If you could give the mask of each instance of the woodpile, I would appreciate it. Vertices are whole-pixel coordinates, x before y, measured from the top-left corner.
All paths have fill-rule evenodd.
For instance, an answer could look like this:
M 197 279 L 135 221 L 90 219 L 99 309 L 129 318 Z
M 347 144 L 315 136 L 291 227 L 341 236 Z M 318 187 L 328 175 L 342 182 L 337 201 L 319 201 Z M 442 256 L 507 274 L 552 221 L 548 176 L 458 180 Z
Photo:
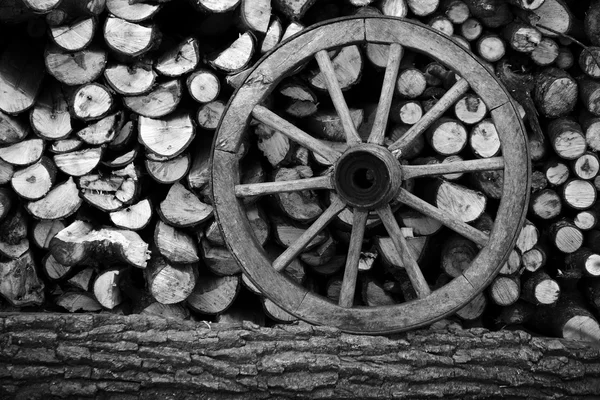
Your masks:
M 600 340 L 600 229 L 597 197 L 600 181 L 600 1 L 392 0 L 315 1 L 307 0 L 142 1 L 138 0 L 10 0 L 0 4 L 0 310 L 32 309 L 122 313 L 149 313 L 201 320 L 257 320 L 255 307 L 262 307 L 268 321 L 288 322 L 296 319 L 268 299 L 243 273 L 218 229 L 211 197 L 211 143 L 230 96 L 243 82 L 253 64 L 282 41 L 316 22 L 347 15 L 381 15 L 414 18 L 452 37 L 484 60 L 517 101 L 527 128 L 533 172 L 529 212 L 516 245 L 490 286 L 455 315 L 464 325 L 497 328 L 515 325 L 546 335 Z M 502 147 L 487 105 L 453 72 L 440 63 L 402 46 L 368 43 L 318 53 L 315 61 L 298 66 L 294 76 L 283 80 L 263 105 L 254 109 L 247 143 L 239 149 L 241 175 L 237 191 L 257 241 L 280 271 L 294 281 L 345 306 L 379 306 L 411 300 L 442 286 L 468 268 L 485 241 L 468 227 L 489 233 L 503 192 Z M 342 211 L 340 198 L 311 189 L 331 189 L 331 180 L 323 175 L 334 156 L 347 150 L 344 132 L 352 132 L 355 140 L 364 140 L 378 128 L 388 144 L 410 143 L 403 154 L 417 177 L 420 165 L 436 165 L 446 175 L 405 180 L 408 188 L 398 200 L 413 207 L 394 207 L 388 215 Z M 400 65 L 392 87 L 389 121 L 378 127 L 377 104 L 387 62 Z M 419 285 L 406 259 L 394 246 L 409 246 L 424 275 Z M 485 160 L 491 170 L 463 173 L 451 167 L 472 160 Z M 263 183 L 298 190 L 266 196 L 252 184 Z M 460 219 L 462 236 L 450 231 L 445 214 Z M 409 134 L 426 126 L 425 134 L 410 142 Z M 365 224 L 365 232 L 350 234 L 351 225 Z M 344 268 L 349 261 L 358 259 L 358 269 Z M 338 86 L 340 91 L 330 99 L 326 90 Z M 334 223 L 322 231 L 320 223 L 334 218 Z M 416 202 L 410 192 L 428 201 L 427 205 Z M 363 242 L 361 252 L 347 243 Z M 431 214 L 429 203 L 444 213 Z M 292 130 L 298 141 L 281 133 Z M 368 173 L 361 182 L 369 188 Z

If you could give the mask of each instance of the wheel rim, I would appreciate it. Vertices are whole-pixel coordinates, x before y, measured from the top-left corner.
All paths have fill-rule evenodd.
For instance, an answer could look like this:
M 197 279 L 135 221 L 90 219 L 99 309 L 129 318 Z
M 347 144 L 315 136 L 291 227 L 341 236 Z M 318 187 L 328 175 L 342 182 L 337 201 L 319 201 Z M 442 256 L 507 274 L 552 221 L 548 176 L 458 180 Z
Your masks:
M 389 333 L 427 325 L 461 308 L 484 289 L 495 276 L 513 247 L 525 216 L 530 178 L 530 166 L 524 132 L 517 110 L 506 91 L 489 70 L 458 44 L 429 27 L 413 21 L 387 17 L 352 17 L 329 21 L 309 28 L 289 39 L 260 60 L 231 99 L 220 123 L 213 148 L 212 180 L 215 209 L 227 246 L 251 281 L 273 302 L 296 317 L 315 324 L 334 326 L 352 333 Z M 364 228 L 353 229 L 348 259 L 354 260 L 353 252 L 360 251 L 360 246 L 352 246 L 353 242 L 361 242 L 368 210 L 375 208 L 391 236 L 400 229 L 389 206 L 390 199 L 394 198 L 420 211 L 439 212 L 400 187 L 403 173 L 412 170 L 398 168 L 392 163 L 410 141 L 411 131 L 387 149 L 382 146 L 385 123 L 389 110 L 388 100 L 382 95 L 375 124 L 367 143 L 361 143 L 350 122 L 344 128 L 350 149 L 342 155 L 327 148 L 293 130 L 260 104 L 285 76 L 314 55 L 327 79 L 328 57 L 325 50 L 332 48 L 367 42 L 390 44 L 390 54 L 394 54 L 394 43 L 419 51 L 448 66 L 465 78 L 458 81 L 438 103 L 440 108 L 445 99 L 452 103 L 470 88 L 483 99 L 497 128 L 502 145 L 503 159 L 468 164 L 469 171 L 504 168 L 503 194 L 490 237 L 458 221 L 445 221 L 445 225 L 484 246 L 466 271 L 441 288 L 430 292 L 419 269 L 406 268 L 420 299 L 391 306 L 369 307 L 348 307 L 347 292 L 344 306 L 335 304 L 299 285 L 280 272 L 295 256 L 293 244 L 272 264 L 253 235 L 241 201 L 237 152 L 251 117 L 294 133 L 293 140 L 309 148 L 334 164 L 332 177 L 314 179 L 312 188 L 326 188 L 336 190 L 341 199 L 333 202 L 308 230 L 317 230 L 331 221 L 335 215 L 348 206 L 355 208 L 353 224 Z M 352 121 L 342 116 L 348 109 L 338 88 L 329 81 L 328 89 L 342 121 Z M 382 91 L 386 91 L 386 79 L 394 81 L 398 68 L 391 59 L 388 63 Z M 346 265 L 343 287 L 356 281 L 356 267 Z M 383 193 L 373 193 L 373 178 L 391 184 Z M 356 169 L 348 160 L 353 159 L 376 161 L 376 168 L 363 165 Z M 396 247 L 402 249 L 403 235 L 395 238 Z M 415 138 L 424 128 L 412 130 Z M 433 108 L 421 119 L 426 121 Z M 423 173 L 413 169 L 412 174 Z

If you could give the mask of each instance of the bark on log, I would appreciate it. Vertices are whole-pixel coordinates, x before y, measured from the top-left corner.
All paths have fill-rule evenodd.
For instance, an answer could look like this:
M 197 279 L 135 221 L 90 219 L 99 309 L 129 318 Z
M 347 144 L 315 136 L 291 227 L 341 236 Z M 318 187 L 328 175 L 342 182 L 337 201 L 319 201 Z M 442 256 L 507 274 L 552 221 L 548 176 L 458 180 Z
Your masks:
M 171 398 L 175 390 L 178 398 L 240 399 L 333 397 L 343 399 L 375 399 L 393 396 L 423 399 L 442 394 L 445 398 L 478 399 L 506 397 L 528 399 L 543 399 L 553 397 L 590 398 L 600 392 L 599 348 L 583 343 L 535 337 L 521 331 L 490 332 L 484 329 L 461 330 L 451 327 L 435 330 L 423 330 L 391 337 L 352 336 L 334 329 L 297 324 L 263 328 L 247 322 L 240 327 L 222 324 L 208 324 L 149 316 L 26 314 L 2 314 L 0 318 L 0 372 L 0 394 L 5 399 L 21 398 L 100 397 Z

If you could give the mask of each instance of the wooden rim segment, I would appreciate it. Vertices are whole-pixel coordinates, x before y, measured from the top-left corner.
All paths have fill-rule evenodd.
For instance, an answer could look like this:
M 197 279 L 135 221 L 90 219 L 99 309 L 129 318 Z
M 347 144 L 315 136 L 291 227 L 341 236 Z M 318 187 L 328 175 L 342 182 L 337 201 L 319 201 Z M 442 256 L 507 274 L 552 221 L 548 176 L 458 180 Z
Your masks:
M 273 302 L 295 316 L 311 323 L 334 326 L 352 333 L 390 333 L 427 325 L 461 308 L 484 289 L 499 271 L 514 243 L 525 217 L 531 173 L 523 125 L 509 95 L 493 74 L 471 54 L 451 39 L 420 23 L 403 19 L 379 17 L 354 17 L 332 20 L 309 28 L 292 37 L 261 59 L 232 98 L 220 123 L 213 148 L 212 178 L 215 209 L 227 245 L 252 282 Z M 448 66 L 463 77 L 439 103 L 438 107 L 423 118 L 437 119 L 461 95 L 471 88 L 481 97 L 490 111 L 502 144 L 503 156 L 479 163 L 467 162 L 450 168 L 504 169 L 503 196 L 489 237 L 465 224 L 452 228 L 485 245 L 467 270 L 442 288 L 431 292 L 424 288 L 419 299 L 393 306 L 348 308 L 347 292 L 338 305 L 302 287 L 277 271 L 283 264 L 271 263 L 259 243 L 255 240 L 241 200 L 237 196 L 240 192 L 253 189 L 239 184 L 239 159 L 236 153 L 243 140 L 250 118 L 271 118 L 271 123 L 282 123 L 260 104 L 282 79 L 300 65 L 315 56 L 324 73 L 328 66 L 327 49 L 368 42 L 385 44 L 399 44 L 423 53 Z M 368 142 L 378 146 L 382 140 L 391 95 L 384 84 L 377 121 Z M 338 89 L 335 82 L 328 82 L 328 88 L 336 109 L 341 117 L 348 109 L 342 97 L 336 100 Z M 332 159 L 339 158 L 339 154 L 321 148 L 297 131 L 294 140 L 306 140 L 310 149 Z M 384 81 L 394 81 L 398 64 L 393 45 Z M 384 207 L 377 210 L 389 232 L 393 232 L 398 224 L 388 218 L 391 214 Z M 362 240 L 365 217 L 355 210 L 356 231 L 352 234 Z M 345 130 L 347 142 L 350 146 L 357 145 L 355 131 L 349 125 Z M 325 178 L 314 178 L 315 188 L 333 188 L 333 184 Z M 405 170 L 416 176 L 424 176 L 431 172 L 416 166 Z M 332 205 L 321 223 L 344 208 Z M 399 189 L 399 200 L 414 201 L 417 207 L 423 205 L 403 192 Z M 428 126 L 416 124 L 412 134 L 416 137 Z M 354 270 L 347 268 L 348 283 L 356 279 Z M 401 151 L 405 144 L 397 142 L 388 150 Z M 286 190 L 282 186 L 274 184 L 264 190 Z M 356 250 L 351 246 L 348 258 L 353 260 Z M 413 285 L 420 277 L 411 278 Z M 287 256 L 294 257 L 293 248 Z

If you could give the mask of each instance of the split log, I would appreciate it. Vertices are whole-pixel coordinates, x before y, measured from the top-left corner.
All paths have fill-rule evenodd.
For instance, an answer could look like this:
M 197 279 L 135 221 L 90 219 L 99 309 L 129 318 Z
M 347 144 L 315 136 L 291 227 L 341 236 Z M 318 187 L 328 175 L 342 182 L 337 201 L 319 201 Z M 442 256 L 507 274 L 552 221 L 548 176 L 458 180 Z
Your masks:
M 279 193 L 275 195 L 278 205 L 285 215 L 299 222 L 309 222 L 314 220 L 323 213 L 323 208 L 319 204 L 316 195 L 313 191 L 304 190 L 300 191 L 285 193 Z M 276 171 L 273 180 L 274 182 L 298 180 L 312 177 L 312 170 L 308 167 L 281 168 Z
M 165 258 L 158 255 L 153 255 L 144 271 L 146 281 L 148 290 L 154 299 L 161 304 L 174 304 L 182 302 L 190 296 L 197 282 L 198 274 L 198 268 L 197 264 L 171 265 Z
M 164 119 L 155 119 L 144 117 L 140 117 L 138 126 L 140 143 L 149 151 L 156 155 L 168 158 L 173 158 L 185 151 L 195 136 L 195 129 L 189 114 L 185 113 L 177 113 L 171 115 Z
M 263 306 L 263 310 L 268 317 L 275 321 L 279 323 L 291 323 L 298 320 L 294 315 L 290 314 L 264 296 L 261 300 Z
M 74 291 L 68 291 L 59 296 L 55 301 L 56 305 L 72 313 L 79 312 L 87 312 L 85 313 L 96 312 L 102 310 L 102 306 L 95 298 L 92 294 L 84 292 Z
M 265 35 L 268 29 L 270 19 L 271 19 L 271 0 L 242 0 L 239 9 L 240 19 L 245 28 L 257 32 L 258 34 Z
M 0 159 L 15 166 L 26 166 L 37 162 L 42 156 L 44 149 L 44 140 L 37 138 L 32 138 L 30 139 L 26 139 L 20 142 L 4 147 L 0 148 Z
M 242 271 L 240 266 L 229 250 L 225 247 L 221 246 L 212 246 L 209 241 L 203 238 L 200 242 L 200 250 L 204 263 L 210 272 L 220 276 L 229 276 L 238 275 Z
M 67 51 L 78 51 L 83 49 L 90 44 L 96 31 L 97 23 L 94 18 L 85 18 L 70 23 L 52 26 L 49 27 L 49 36 L 56 45 Z
M 530 54 L 530 56 L 534 63 L 540 66 L 547 66 L 551 65 L 555 62 L 559 55 L 559 46 L 557 42 L 550 38 L 543 37 L 534 49 Z
M 60 82 L 69 85 L 80 85 L 92 82 L 100 76 L 105 69 L 107 60 L 107 55 L 105 50 L 95 45 L 92 45 L 85 49 L 74 53 L 67 52 L 55 46 L 48 47 L 45 52 L 45 64 L 47 72 Z
M 527 220 L 526 220 L 523 225 L 519 234 L 515 246 L 522 254 L 532 249 L 539 241 L 540 233 L 537 228 L 534 224 Z
M 196 69 L 196 68 L 200 62 L 200 53 L 198 40 L 194 38 L 187 38 L 171 48 L 159 56 L 154 67 L 159 74 L 169 77 L 178 77 L 187 74 Z
M 109 16 L 106 20 L 104 25 L 103 32 L 104 39 L 108 47 L 115 52 L 124 56 L 133 58 L 140 56 L 154 48 L 160 40 L 160 34 L 154 25 L 146 26 L 128 21 L 120 18 Z
M 111 221 L 116 227 L 136 231 L 144 229 L 151 221 L 153 214 L 153 210 L 152 205 L 149 199 L 144 199 L 136 203 L 131 205 L 118 211 L 111 212 L 109 215 Z
M 112 15 L 130 22 L 141 22 L 151 18 L 161 9 L 161 4 L 142 2 L 131 2 L 128 0 L 106 0 L 106 8 Z
M 57 83 L 52 83 L 45 85 L 31 112 L 30 117 L 31 126 L 36 133 L 44 139 L 51 140 L 63 139 L 70 135 L 72 131 L 71 117 L 68 109 L 68 105 L 60 87 Z M 18 134 L 18 125 L 13 125 L 13 129 L 11 133 Z
M 479 19 L 483 24 L 485 26 L 489 28 L 497 28 L 505 25 L 513 21 L 514 17 L 507 3 L 500 0 L 462 0 L 468 5 L 471 15 Z
M 439 180 L 429 189 L 432 194 L 433 203 L 441 210 L 464 222 L 470 222 L 479 218 L 484 211 L 487 203 L 486 197 L 482 193 L 467 188 L 461 185 L 445 181 Z
M 586 141 L 588 148 L 594 151 L 600 150 L 600 118 L 592 114 L 588 110 L 583 109 L 579 115 L 579 122 L 585 134 Z
M 161 157 L 154 156 L 157 160 L 150 158 L 151 156 L 148 152 L 147 158 L 144 162 L 146 170 L 151 178 L 159 183 L 166 184 L 173 184 L 190 175 L 188 173 L 191 169 L 190 153 L 186 152 L 182 154 L 170 159 L 165 160 Z
M 317 136 L 335 142 L 341 142 L 345 141 L 345 137 L 342 122 L 340 118 L 334 110 L 320 110 L 305 121 L 306 126 L 309 132 L 313 133 Z M 358 130 L 363 122 L 364 116 L 364 110 L 360 108 L 350 108 L 350 116 L 354 125 Z
M 364 63 L 361 51 L 357 45 L 343 47 L 331 60 L 339 85 L 342 90 L 346 90 L 357 84 L 360 80 L 362 73 Z M 312 87 L 322 90 L 327 89 L 325 76 L 320 69 L 309 73 L 308 81 Z
M 196 312 L 209 315 L 220 314 L 224 312 L 231 306 L 238 295 L 241 287 L 241 279 L 239 275 L 221 277 L 205 275 L 198 278 L 196 285 L 192 292 L 186 300 L 186 305 Z
M 522 254 L 522 263 L 524 267 L 527 271 L 534 272 L 540 269 L 545 265 L 547 260 L 546 253 L 543 248 L 537 244 L 534 248 Z
M 199 258 L 197 246 L 192 237 L 185 232 L 177 229 L 159 220 L 156 224 L 154 232 L 154 243 L 159 253 L 169 261 L 174 264 L 193 264 L 199 262 Z
M 159 83 L 153 86 L 151 91 L 137 96 L 128 96 L 123 98 L 123 102 L 126 107 L 132 111 L 145 117 L 152 118 L 158 118 L 163 117 L 173 112 L 179 104 L 182 94 L 181 84 L 179 80 L 175 79 Z
M 11 179 L 11 185 L 15 193 L 22 198 L 28 200 L 38 200 L 47 195 L 54 185 L 56 177 L 56 167 L 48 157 L 43 156 L 38 162 L 28 167 L 19 170 L 14 173 Z
M 194 226 L 204 222 L 210 218 L 213 214 L 213 207 L 207 204 L 202 203 L 195 194 L 187 189 L 179 183 L 175 183 L 171 187 L 165 199 L 160 204 L 158 210 L 159 214 L 164 221 L 172 226 L 180 228 Z
M 110 174 L 89 174 L 81 177 L 78 182 L 81 196 L 87 203 L 100 210 L 107 212 L 117 211 L 136 201 L 140 188 L 139 173 L 133 164 L 130 164 L 123 169 L 110 171 Z
M 120 280 L 123 279 L 124 269 L 123 267 L 112 267 L 99 273 L 96 277 L 93 284 L 93 292 L 96 299 L 104 308 L 111 310 L 120 305 L 124 301 L 125 297 L 120 287 Z
M 274 0 L 274 6 L 280 11 L 288 17 L 293 20 L 301 19 L 311 6 L 312 7 L 316 0 Z
M 60 220 L 43 220 L 41 221 L 35 221 L 31 229 L 31 238 L 34 244 L 43 249 L 49 249 L 49 244 L 53 237 L 65 227 L 64 223 Z
M 364 304 L 370 307 L 392 305 L 399 303 L 399 300 L 395 299 L 393 295 L 385 291 L 383 287 L 383 284 L 379 282 L 371 277 L 365 277 L 362 281 L 362 285 L 361 296 Z
M 151 63 L 142 60 L 133 64 L 115 64 L 108 67 L 104 70 L 104 77 L 109 86 L 118 93 L 125 96 L 134 96 L 148 93 L 153 87 L 156 81 L 157 75 L 153 68 Z
M 234 73 L 242 71 L 249 66 L 256 49 L 256 40 L 254 36 L 251 32 L 245 32 L 226 48 L 220 51 L 220 52 L 209 57 L 209 65 L 218 70 L 228 73 Z
M 131 231 L 112 228 L 104 228 L 96 230 L 88 223 L 77 220 L 58 233 L 51 241 L 49 247 L 52 254 L 57 261 L 65 265 L 78 265 L 87 260 L 111 260 L 120 261 L 139 268 L 145 268 L 149 255 L 148 246 L 139 235 Z
M 30 202 L 25 205 L 25 209 L 36 218 L 44 220 L 52 220 L 65 218 L 75 213 L 82 204 L 82 200 L 79 196 L 79 191 L 71 176 L 68 180 L 55 186 L 44 197 L 39 200 Z
M 44 284 L 39 278 L 36 272 L 36 264 L 31 252 L 29 250 L 16 259 L 4 261 L 0 261 L 0 295 L 12 305 L 16 307 L 35 305 L 42 305 L 45 299 L 44 292 Z
M 517 302 L 511 305 L 502 308 L 500 314 L 497 319 L 497 323 L 510 326 L 513 325 L 522 325 L 529 321 L 532 318 L 536 308 L 535 306 L 522 300 L 518 300 Z

